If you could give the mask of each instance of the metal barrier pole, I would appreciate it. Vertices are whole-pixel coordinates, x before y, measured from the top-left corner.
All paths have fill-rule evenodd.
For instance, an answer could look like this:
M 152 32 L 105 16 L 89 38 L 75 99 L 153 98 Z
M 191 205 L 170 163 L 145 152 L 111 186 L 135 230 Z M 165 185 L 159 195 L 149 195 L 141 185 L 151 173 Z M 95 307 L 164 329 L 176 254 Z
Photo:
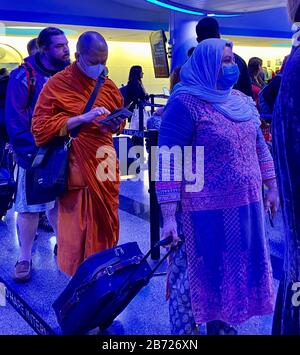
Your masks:
M 160 239 L 160 208 L 157 200 L 155 186 L 155 181 L 152 181 L 151 177 L 152 173 L 151 168 L 156 168 L 155 157 L 151 157 L 151 147 L 158 145 L 158 130 L 149 130 L 144 133 L 144 106 L 151 106 L 151 113 L 153 114 L 156 107 L 163 107 L 163 104 L 155 104 L 155 98 L 160 98 L 167 99 L 168 97 L 164 95 L 157 95 L 151 94 L 150 96 L 151 104 L 147 103 L 140 102 L 138 103 L 139 113 L 139 131 L 129 130 L 123 130 L 124 134 L 132 135 L 134 140 L 134 144 L 144 145 L 144 136 L 149 140 L 148 175 L 149 179 L 149 185 L 150 211 L 150 244 L 152 249 L 151 256 L 152 260 L 156 260 L 160 259 L 160 247 L 154 247 Z M 153 164 L 150 162 L 153 161 Z
M 139 131 L 143 131 L 144 129 L 144 107 L 143 103 L 139 102 L 138 106 L 139 110 Z
M 160 212 L 159 214 L 160 209 L 159 205 L 157 201 L 155 186 L 155 181 L 152 181 L 151 176 L 151 167 L 155 169 L 156 167 L 156 157 L 151 156 L 151 146 L 157 146 L 158 142 L 158 130 L 149 130 L 147 136 L 149 140 L 149 147 L 148 168 L 149 184 L 150 206 L 150 244 L 152 249 L 151 256 L 152 259 L 156 260 L 160 259 L 160 247 L 154 247 L 160 239 Z M 153 164 L 150 164 L 152 160 Z
M 144 140 L 143 135 L 139 134 L 144 132 L 144 107 L 143 103 L 139 101 L 138 105 L 139 115 L 139 125 L 138 134 L 134 134 L 132 138 L 132 142 L 134 146 L 144 146 Z M 139 158 L 139 154 L 137 154 L 137 158 Z
M 154 99 L 155 101 L 155 95 L 153 94 L 150 95 L 151 109 L 151 115 L 155 114 L 154 113 L 154 108 L 155 110 L 154 103 L 155 105 Z

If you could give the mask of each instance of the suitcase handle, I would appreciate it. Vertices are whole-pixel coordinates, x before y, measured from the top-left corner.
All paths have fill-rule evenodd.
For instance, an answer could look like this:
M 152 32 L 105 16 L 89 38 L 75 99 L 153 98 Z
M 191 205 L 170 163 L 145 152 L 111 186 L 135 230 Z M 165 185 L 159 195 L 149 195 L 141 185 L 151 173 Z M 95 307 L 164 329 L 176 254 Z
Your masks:
M 123 269 L 127 267 L 131 266 L 135 264 L 139 264 L 143 259 L 143 255 L 141 254 L 142 255 L 137 255 L 131 258 L 121 262 L 114 265 L 108 266 L 106 269 L 106 274 L 109 276 L 113 275 L 115 272 Z
M 157 242 L 154 248 L 159 247 L 163 247 L 172 243 L 173 239 L 173 237 L 171 234 L 170 236 L 164 239 Z
M 183 240 L 183 235 L 179 235 L 180 240 L 177 244 L 176 246 L 172 246 L 164 256 L 156 265 L 152 270 L 152 271 L 148 277 L 149 281 L 156 271 L 171 254 L 182 244 Z M 153 249 L 159 246 L 161 247 L 166 246 L 172 243 L 173 239 L 172 235 L 170 235 L 170 236 L 162 240 L 157 242 L 154 247 L 149 250 L 145 255 L 141 263 L 149 257 Z
M 151 278 L 152 278 L 156 271 L 162 264 L 170 255 L 172 253 L 182 244 L 183 237 L 184 236 L 180 235 L 181 239 L 176 246 L 170 248 L 163 258 L 158 262 L 156 266 L 152 269 L 148 276 L 144 280 L 144 284 L 147 284 Z M 170 244 L 174 238 L 171 236 L 168 237 L 156 243 L 156 244 L 154 248 L 158 246 L 164 246 Z M 125 280 L 122 285 L 118 291 L 118 294 L 121 294 L 126 287 L 127 283 L 128 280 L 133 276 L 136 271 L 137 270 L 133 270 Z M 140 261 L 140 265 L 141 264 L 147 260 L 147 259 L 150 255 L 153 248 L 151 248 L 144 256 Z

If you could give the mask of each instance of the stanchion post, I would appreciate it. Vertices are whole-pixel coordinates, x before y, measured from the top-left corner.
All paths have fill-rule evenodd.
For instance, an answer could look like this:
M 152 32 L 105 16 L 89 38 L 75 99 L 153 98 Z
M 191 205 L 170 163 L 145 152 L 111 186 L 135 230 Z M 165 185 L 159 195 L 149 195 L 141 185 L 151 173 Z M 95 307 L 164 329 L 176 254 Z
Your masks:
M 144 107 L 143 103 L 139 102 L 138 106 L 139 110 L 139 131 L 143 131 L 144 129 Z
M 151 115 L 153 115 L 155 110 L 155 105 L 154 107 L 155 103 L 155 95 L 153 94 L 150 95 L 151 110 Z
M 160 240 L 160 216 L 155 187 L 155 181 L 152 181 L 151 176 L 152 176 L 151 172 L 151 168 L 156 168 L 156 164 L 151 164 L 151 161 L 155 162 L 155 157 L 151 157 L 151 146 L 157 146 L 158 142 L 158 130 L 148 130 L 149 148 L 148 169 L 149 183 L 150 205 L 150 242 L 152 250 L 151 254 L 151 258 L 155 260 L 160 259 L 160 247 L 154 247 L 156 243 Z
M 139 115 L 139 130 L 138 128 L 139 133 L 143 133 L 144 131 L 144 107 L 143 103 L 139 101 L 138 103 Z M 144 146 L 144 141 L 143 136 L 142 136 L 139 134 L 134 137 L 134 145 Z

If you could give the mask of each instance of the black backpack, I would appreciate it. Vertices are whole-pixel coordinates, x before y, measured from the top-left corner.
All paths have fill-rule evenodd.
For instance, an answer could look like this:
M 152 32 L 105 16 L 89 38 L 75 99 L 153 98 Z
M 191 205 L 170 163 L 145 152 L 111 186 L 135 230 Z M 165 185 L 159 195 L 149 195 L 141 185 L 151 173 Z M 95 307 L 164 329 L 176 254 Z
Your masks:
M 5 103 L 8 84 L 9 80 L 9 76 L 0 79 L 0 140 L 5 142 L 9 142 L 9 139 L 6 126 L 5 113 Z M 32 65 L 28 62 L 24 62 L 19 66 L 24 68 L 25 70 L 27 80 L 28 94 L 28 106 L 31 100 L 35 89 L 36 81 L 36 74 L 34 69 Z
M 0 140 L 6 142 L 8 142 L 8 138 L 5 121 L 5 105 L 6 95 L 9 77 L 8 76 L 0 79 Z M 1 155 L 1 151 L 0 153 Z
M 1 154 L 0 159 L 0 220 L 12 206 L 16 189 L 16 183 L 14 179 L 14 174 L 15 164 L 13 158 L 13 153 L 11 149 L 6 147 Z

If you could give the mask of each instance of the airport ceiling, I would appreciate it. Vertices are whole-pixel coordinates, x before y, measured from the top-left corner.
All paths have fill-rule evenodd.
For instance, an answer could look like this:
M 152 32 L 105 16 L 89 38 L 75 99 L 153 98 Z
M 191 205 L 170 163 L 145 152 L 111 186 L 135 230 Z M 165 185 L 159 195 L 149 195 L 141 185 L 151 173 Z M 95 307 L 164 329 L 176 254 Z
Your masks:
M 54 24 L 64 30 L 68 38 L 77 39 L 81 33 L 90 30 L 99 31 L 107 41 L 128 42 L 148 42 L 151 31 L 147 30 L 126 29 L 102 27 L 93 27 L 64 25 Z M 290 47 L 291 42 L 289 38 L 277 38 L 242 36 L 224 34 L 224 37 L 229 39 L 237 46 L 275 47 Z M 36 23 L 6 21 L 2 23 L 6 29 L 6 33 L 10 35 L 27 36 L 31 38 L 36 37 L 42 28 L 41 24 Z M 169 33 L 166 31 L 167 37 L 169 37 Z
M 248 12 L 259 11 L 268 9 L 272 9 L 280 7 L 284 7 L 286 4 L 286 0 L 220 0 L 171 0 L 173 1 L 165 0 L 160 0 L 156 3 L 162 3 L 180 7 L 181 8 L 187 8 L 196 10 L 200 11 L 202 10 L 212 12 L 235 13 Z M 153 10 L 153 6 L 152 6 L 150 1 L 144 0 L 113 0 L 113 2 L 124 4 L 134 7 L 144 9 Z
M 178 0 L 62 0 L 30 0 L 30 10 L 27 2 L 23 0 L 0 0 L 0 22 L 12 21 L 17 22 L 27 22 L 45 24 L 56 24 L 125 29 L 150 31 L 160 29 L 169 30 L 170 10 L 149 2 L 174 4 L 178 7 L 187 6 L 197 9 L 215 13 L 238 12 L 240 16 L 232 18 L 219 18 L 222 33 L 234 36 L 251 36 L 277 38 L 289 38 L 291 34 L 291 25 L 288 20 L 284 6 L 286 0 Z M 199 20 L 199 16 L 187 15 L 193 21 Z M 263 10 L 257 13 L 253 11 Z

